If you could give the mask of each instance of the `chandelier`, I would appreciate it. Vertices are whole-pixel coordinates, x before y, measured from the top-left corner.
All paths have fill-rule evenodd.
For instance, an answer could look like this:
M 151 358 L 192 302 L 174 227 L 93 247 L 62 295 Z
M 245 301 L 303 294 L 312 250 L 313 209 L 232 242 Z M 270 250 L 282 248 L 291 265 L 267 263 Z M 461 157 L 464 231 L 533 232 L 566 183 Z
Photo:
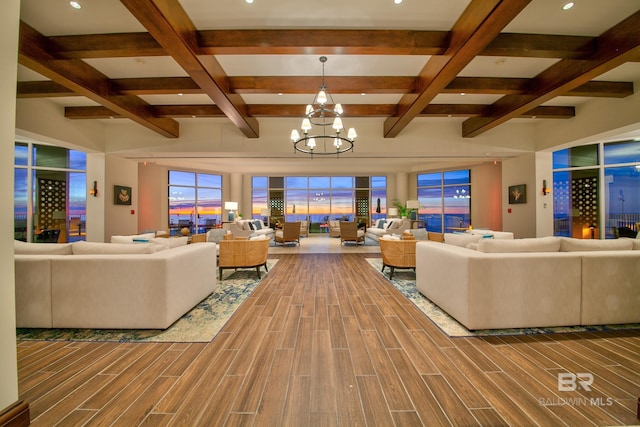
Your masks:
M 353 150 L 354 141 L 357 136 L 355 128 L 349 128 L 346 137 L 341 134 L 343 127 L 341 116 L 343 112 L 341 104 L 336 104 L 327 90 L 324 79 L 324 66 L 327 60 L 325 56 L 318 58 L 322 64 L 322 81 L 319 92 L 314 97 L 312 104 L 307 105 L 305 115 L 301 125 L 302 137 L 296 128 L 291 133 L 291 139 L 293 143 L 294 153 L 297 151 L 312 155 L 336 155 Z

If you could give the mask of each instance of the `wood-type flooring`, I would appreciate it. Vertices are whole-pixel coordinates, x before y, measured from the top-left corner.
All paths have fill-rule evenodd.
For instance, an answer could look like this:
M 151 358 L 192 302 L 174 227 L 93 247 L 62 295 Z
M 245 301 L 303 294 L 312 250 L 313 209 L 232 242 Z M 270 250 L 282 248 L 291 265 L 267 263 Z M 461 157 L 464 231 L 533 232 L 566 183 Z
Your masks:
M 142 343 L 22 341 L 17 344 L 20 398 L 29 403 L 33 426 L 139 426 L 450 426 L 595 426 L 640 424 L 635 412 L 640 392 L 640 331 L 470 338 L 449 338 L 368 264 L 365 258 L 374 254 L 285 254 L 211 343 Z

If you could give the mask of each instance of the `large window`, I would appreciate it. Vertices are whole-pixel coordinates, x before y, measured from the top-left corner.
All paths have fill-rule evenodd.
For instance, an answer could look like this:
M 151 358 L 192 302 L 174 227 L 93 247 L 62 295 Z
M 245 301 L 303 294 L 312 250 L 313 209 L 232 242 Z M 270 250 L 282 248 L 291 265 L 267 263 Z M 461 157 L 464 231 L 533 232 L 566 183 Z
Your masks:
M 271 222 L 308 220 L 310 232 L 328 231 L 327 221 L 331 219 L 352 220 L 367 223 L 381 215 L 383 216 L 386 209 L 386 176 L 370 177 L 338 176 L 303 176 L 269 177 L 253 176 L 252 181 L 252 217 L 265 220 L 267 216 Z
M 218 175 L 192 172 L 176 171 L 170 170 L 169 175 L 169 228 L 172 235 L 178 234 L 182 228 L 188 228 L 191 233 L 202 233 L 221 224 L 222 216 L 222 177 Z
M 426 228 L 433 232 L 452 232 L 468 228 L 471 224 L 470 210 L 471 202 L 471 195 L 470 170 L 457 170 L 422 174 L 417 176 L 418 198 L 420 205 L 417 219 L 424 220 Z
M 67 242 L 86 239 L 86 154 L 79 151 L 38 144 L 17 142 L 15 146 L 14 191 L 14 238 L 19 240 L 41 242 Z
M 553 153 L 554 182 L 553 187 L 554 215 L 554 234 L 560 236 L 569 236 L 579 238 L 611 238 L 634 235 L 639 231 L 640 223 L 640 141 L 624 141 L 587 145 L 561 150 Z

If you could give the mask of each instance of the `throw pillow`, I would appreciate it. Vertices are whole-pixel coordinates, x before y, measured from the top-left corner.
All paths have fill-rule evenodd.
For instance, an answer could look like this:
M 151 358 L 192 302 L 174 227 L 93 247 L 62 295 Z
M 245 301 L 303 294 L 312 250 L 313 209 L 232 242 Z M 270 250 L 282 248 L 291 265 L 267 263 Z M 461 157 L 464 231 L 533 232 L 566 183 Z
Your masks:
M 222 229 L 212 229 L 207 232 L 208 237 L 207 241 L 210 242 L 218 243 L 224 239 L 224 237 L 228 232 L 228 230 Z
M 378 223 L 377 227 L 380 229 L 384 229 L 385 228 L 386 220 L 382 219 L 380 219 L 379 221 L 378 219 Z
M 261 220 L 257 220 L 255 221 L 254 222 L 256 231 L 257 230 L 261 230 L 263 228 L 262 223 L 262 221 Z
M 254 222 L 252 221 L 247 221 L 247 223 L 249 226 L 250 230 L 256 231 L 254 230 L 256 230 L 255 226 L 256 227 Z

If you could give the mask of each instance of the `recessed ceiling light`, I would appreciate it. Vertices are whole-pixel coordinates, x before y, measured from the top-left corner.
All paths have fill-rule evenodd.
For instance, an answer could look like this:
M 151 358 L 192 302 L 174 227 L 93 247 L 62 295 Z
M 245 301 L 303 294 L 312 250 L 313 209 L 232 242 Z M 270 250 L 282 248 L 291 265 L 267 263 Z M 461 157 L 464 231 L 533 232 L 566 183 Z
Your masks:
M 361 96 L 366 96 L 366 93 L 361 93 Z
M 394 3 L 397 4 L 401 4 L 403 0 L 394 0 Z
M 284 93 L 280 92 L 276 95 L 281 96 L 283 96 L 283 94 Z
M 459 94 L 461 95 L 459 96 L 464 96 L 467 94 L 463 92 Z
M 180 96 L 183 96 L 183 93 L 179 93 L 176 95 Z
M 252 4 L 253 2 L 253 0 L 246 0 L 244 1 L 248 4 Z
M 75 9 L 81 9 L 82 7 L 82 6 L 79 2 L 75 1 L 71 1 L 70 0 L 69 5 Z
M 563 5 L 562 10 L 566 11 L 567 10 L 571 9 L 575 4 L 574 2 L 568 2 Z

